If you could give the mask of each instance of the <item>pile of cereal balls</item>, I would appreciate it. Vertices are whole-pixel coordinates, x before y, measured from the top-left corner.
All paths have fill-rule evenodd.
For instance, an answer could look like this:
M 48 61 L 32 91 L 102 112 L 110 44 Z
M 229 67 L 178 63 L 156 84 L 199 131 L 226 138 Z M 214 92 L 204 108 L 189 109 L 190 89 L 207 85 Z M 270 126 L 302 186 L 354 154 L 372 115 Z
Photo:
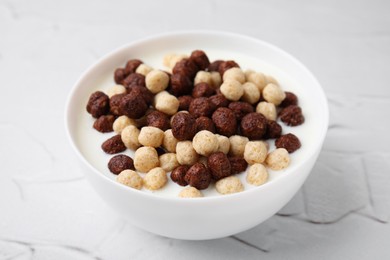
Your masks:
M 102 144 L 103 151 L 108 154 L 117 154 L 108 161 L 108 169 L 117 176 L 117 181 L 135 189 L 159 190 L 169 182 L 168 173 L 171 180 L 181 186 L 188 186 L 179 193 L 179 197 L 202 197 L 201 191 L 209 187 L 210 183 L 215 182 L 215 188 L 221 194 L 228 194 L 242 191 L 244 187 L 241 180 L 234 175 L 247 170 L 246 180 L 249 184 L 258 186 L 266 182 L 268 178 L 267 169 L 278 170 L 286 168 L 290 162 L 289 155 L 301 147 L 299 139 L 292 133 L 283 134 L 282 126 L 275 120 L 279 119 L 288 126 L 297 126 L 305 122 L 296 94 L 283 91 L 273 77 L 251 70 L 243 71 L 234 60 L 218 60 L 211 62 L 203 50 L 195 50 L 189 55 L 167 55 L 162 63 L 172 72 L 154 69 L 137 59 L 129 60 L 124 68 L 115 69 L 114 77 L 116 84 L 105 92 L 97 91 L 91 94 L 86 109 L 96 120 L 92 126 L 101 133 L 113 132 L 117 133 Z M 135 150 L 134 159 L 122 153 L 127 149 Z M 276 149 L 270 152 L 267 140 L 274 140 Z

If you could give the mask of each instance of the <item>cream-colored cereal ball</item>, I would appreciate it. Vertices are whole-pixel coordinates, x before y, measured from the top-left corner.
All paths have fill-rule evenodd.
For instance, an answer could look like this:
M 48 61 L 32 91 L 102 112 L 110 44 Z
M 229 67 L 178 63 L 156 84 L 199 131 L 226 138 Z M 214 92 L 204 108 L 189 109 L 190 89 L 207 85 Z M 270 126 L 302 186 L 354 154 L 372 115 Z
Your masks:
M 140 190 L 141 189 L 143 185 L 143 181 L 141 177 L 135 171 L 131 170 L 123 170 L 117 177 L 116 179 L 118 182 L 130 187 L 133 188 Z
M 134 158 L 134 166 L 137 171 L 145 173 L 149 171 L 154 168 L 159 166 L 159 160 L 158 155 L 156 149 L 152 147 L 145 146 L 139 148 L 135 151 Z
M 164 132 L 164 136 L 162 145 L 168 152 L 172 152 L 172 153 L 176 152 L 176 147 L 178 140 L 174 137 L 172 133 L 172 129 L 169 129 Z
M 180 191 L 179 195 L 178 196 L 182 198 L 190 198 L 203 197 L 203 194 L 199 190 L 194 187 L 189 186 Z
M 196 134 L 193 138 L 193 146 L 196 152 L 201 155 L 207 156 L 217 151 L 219 143 L 217 137 L 211 132 L 207 130 L 203 130 L 196 133 Z
M 130 118 L 125 115 L 121 115 L 123 116 L 120 116 L 114 121 L 113 125 L 113 129 L 117 134 L 121 134 L 122 130 L 126 127 L 130 125 L 132 125 L 136 126 L 136 122 L 135 120 Z
M 176 146 L 176 155 L 178 162 L 182 165 L 191 165 L 195 164 L 198 160 L 199 156 L 194 149 L 191 141 L 179 141 Z
M 216 89 L 220 87 L 222 83 L 222 79 L 220 73 L 215 71 L 214 71 L 210 73 L 211 75 L 211 82 L 212 82 L 211 86 Z
M 176 155 L 175 153 L 164 153 L 166 154 L 162 154 L 159 158 L 160 163 L 160 167 L 164 169 L 167 172 L 169 172 L 179 166 L 179 164 L 177 160 Z
M 139 147 L 140 147 L 140 143 L 139 143 L 138 139 L 140 132 L 140 131 L 138 128 L 133 125 L 127 125 L 121 132 L 121 137 L 122 141 L 126 147 L 130 149 L 135 150 Z
M 137 67 L 137 68 L 135 72 L 141 74 L 145 76 L 150 72 L 154 69 L 153 68 L 143 63 L 141 64 Z
M 250 184 L 257 186 L 264 184 L 268 179 L 268 172 L 266 168 L 263 164 L 259 163 L 258 163 L 251 165 L 248 170 L 248 172 L 246 178 L 247 182 Z
M 244 190 L 244 187 L 240 180 L 240 179 L 235 176 L 228 176 L 230 177 L 226 177 L 217 181 L 215 185 L 216 189 L 219 193 L 224 195 L 226 194 L 230 194 L 240 192 Z
M 233 155 L 234 156 L 238 156 L 243 157 L 246 144 L 248 143 L 249 139 L 246 137 L 238 135 L 234 135 L 229 137 L 230 145 L 230 149 L 229 154 Z
M 266 78 L 267 85 L 268 83 L 272 83 L 278 85 L 279 85 L 278 81 L 273 77 L 271 75 L 267 75 L 265 76 Z
M 167 175 L 165 171 L 160 167 L 156 167 L 147 172 L 147 173 L 144 178 L 143 183 L 144 181 L 144 187 L 150 190 L 156 190 L 160 189 L 165 186 L 168 181 Z
M 178 99 L 174 96 L 165 91 L 163 91 L 154 96 L 154 104 L 156 109 L 168 115 L 173 115 L 178 111 L 179 105 L 180 104 Z
M 273 103 L 262 101 L 261 103 L 260 101 L 256 107 L 256 112 L 259 113 L 263 114 L 267 119 L 272 120 L 276 120 L 277 114 L 276 107 Z
M 265 160 L 267 156 L 268 150 L 267 145 L 262 141 L 250 141 L 246 143 L 244 153 L 244 158 L 248 164 L 263 163 Z
M 260 100 L 261 94 L 259 90 L 254 83 L 248 82 L 247 82 L 242 85 L 244 90 L 244 93 L 242 97 L 241 98 L 242 100 L 251 104 L 254 104 Z
M 188 58 L 188 55 L 184 54 L 168 54 L 164 56 L 163 61 L 163 65 L 171 69 L 176 65 L 176 63 L 180 61 L 185 58 Z
M 264 74 L 260 72 L 256 72 L 252 70 L 250 70 L 246 72 L 246 80 L 249 82 L 253 83 L 258 87 L 259 91 L 263 91 L 262 90 L 266 85 L 267 84 L 265 75 Z
M 280 104 L 285 98 L 285 93 L 278 85 L 271 83 L 270 83 L 266 85 L 262 92 L 263 98 L 267 101 L 276 105 L 276 106 Z
M 115 95 L 120 94 L 126 93 L 126 88 L 124 86 L 120 85 L 115 85 L 111 86 L 107 91 L 107 94 L 109 97 L 110 98 Z
M 228 153 L 230 149 L 230 142 L 229 138 L 223 135 L 215 134 L 216 138 L 217 136 L 218 143 L 218 147 L 217 151 L 219 152 L 223 152 L 224 154 L 228 154 Z
M 225 72 L 223 75 L 223 81 L 230 80 L 235 80 L 241 83 L 241 84 L 245 83 L 246 79 L 245 74 L 242 70 L 242 69 L 237 67 L 233 67 L 225 71 Z
M 158 147 L 162 144 L 164 136 L 164 132 L 160 129 L 156 127 L 150 126 L 146 126 L 141 128 L 138 138 L 139 143 L 144 146 L 149 146 L 157 148 Z
M 229 100 L 233 101 L 237 101 L 241 98 L 244 93 L 244 90 L 242 84 L 236 80 L 230 79 L 225 81 L 224 81 L 220 87 L 220 90 L 223 95 Z
M 169 78 L 168 74 L 162 71 L 158 70 L 152 70 L 146 75 L 145 80 L 146 87 L 153 93 L 155 94 L 164 90 L 167 88 L 169 82 Z
M 197 83 L 202 83 L 202 82 L 206 83 L 211 86 L 212 84 L 211 74 L 210 72 L 202 71 L 198 71 L 194 79 L 194 85 L 199 84 Z
M 273 151 L 269 153 L 265 161 L 267 166 L 273 170 L 281 170 L 287 167 L 290 163 L 290 157 L 288 151 L 284 148 L 278 148 Z

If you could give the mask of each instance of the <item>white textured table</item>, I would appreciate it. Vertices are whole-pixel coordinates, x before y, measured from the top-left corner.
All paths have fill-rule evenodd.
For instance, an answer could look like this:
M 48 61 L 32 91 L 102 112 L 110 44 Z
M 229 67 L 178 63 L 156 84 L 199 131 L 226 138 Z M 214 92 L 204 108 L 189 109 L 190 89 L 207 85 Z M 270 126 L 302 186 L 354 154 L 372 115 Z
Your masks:
M 388 133 L 390 112 L 390 1 L 384 1 L 283 1 L 150 1 L 22 1 L 0 0 L 0 259 L 249 259 L 388 259 L 390 255 L 390 138 Z M 109 51 L 133 40 L 161 32 L 189 29 L 203 29 L 224 30 L 246 34 L 271 42 L 290 52 L 306 64 L 320 80 L 329 99 L 331 114 L 330 126 L 323 151 L 311 175 L 297 196 L 277 215 L 249 231 L 224 239 L 197 242 L 173 240 L 149 234 L 128 224 L 108 208 L 86 182 L 65 136 L 63 121 L 65 100 L 74 82 L 87 67 Z

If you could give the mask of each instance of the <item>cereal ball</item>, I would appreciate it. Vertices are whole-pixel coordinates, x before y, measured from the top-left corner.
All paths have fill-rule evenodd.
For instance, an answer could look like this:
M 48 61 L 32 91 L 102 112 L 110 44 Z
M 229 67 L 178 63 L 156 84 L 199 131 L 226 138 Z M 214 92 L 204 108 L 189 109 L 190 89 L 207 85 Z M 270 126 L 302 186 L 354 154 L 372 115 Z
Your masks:
M 91 114 L 93 117 L 98 118 L 102 115 L 104 115 L 108 113 L 110 108 L 109 105 L 109 97 L 104 93 L 100 91 L 95 92 L 90 95 L 86 108 L 87 112 Z
M 146 126 L 146 127 L 141 128 L 138 138 L 139 143 L 144 146 L 158 147 L 162 144 L 164 136 L 164 132 L 160 129 L 155 127 L 150 126 Z
M 147 125 L 156 127 L 164 131 L 170 128 L 170 120 L 168 116 L 164 113 L 157 110 L 155 110 L 147 114 L 146 117 Z
M 268 120 L 267 123 L 267 128 L 266 132 L 264 136 L 265 139 L 271 139 L 280 137 L 282 132 L 282 127 L 277 122 L 272 120 Z
M 176 155 L 178 162 L 182 165 L 192 165 L 197 162 L 199 157 L 194 148 L 191 141 L 179 141 L 176 146 Z
M 228 157 L 231 167 L 231 174 L 237 174 L 242 172 L 245 171 L 248 165 L 244 158 L 237 156 L 230 156 Z
M 242 84 L 244 84 L 246 80 L 244 72 L 239 68 L 238 67 L 234 67 L 225 71 L 225 72 L 223 75 L 223 81 L 231 80 L 235 80 L 241 83 Z
M 196 121 L 196 132 L 202 131 L 203 130 L 207 130 L 213 133 L 216 131 L 215 126 L 212 120 L 208 117 L 200 116 L 202 117 L 197 118 Z
M 259 90 L 255 84 L 250 82 L 247 82 L 242 85 L 244 90 L 244 93 L 242 97 L 241 98 L 242 100 L 251 104 L 255 104 L 256 103 L 260 100 L 261 94 Z
M 153 71 L 153 68 L 145 64 L 140 64 L 137 68 L 135 72 L 142 75 L 146 76 L 149 72 Z
M 144 187 L 147 189 L 152 190 L 156 190 L 160 189 L 165 186 L 168 181 L 167 175 L 165 171 L 160 167 L 156 167 L 147 172 L 147 173 L 144 178 L 143 183 L 144 181 Z
M 280 111 L 279 116 L 281 120 L 282 121 L 288 125 L 291 126 L 295 126 L 300 125 L 304 123 L 304 116 L 303 116 L 301 108 L 299 106 L 291 105 L 289 106 L 284 108 Z
M 269 153 L 265 161 L 267 166 L 273 170 L 280 170 L 285 168 L 289 166 L 290 160 L 289 154 L 287 150 L 283 148 L 278 148 L 273 151 Z
M 178 97 L 179 103 L 179 110 L 186 110 L 188 111 L 191 101 L 192 103 L 193 97 L 188 95 L 186 95 Z
M 130 95 L 139 96 L 143 98 L 148 105 L 151 105 L 153 101 L 154 96 L 152 92 L 149 91 L 146 87 L 140 86 L 133 86 L 132 88 L 128 90 L 128 94 Z
M 159 156 L 160 166 L 162 168 L 167 172 L 169 172 L 179 166 L 179 164 L 177 160 L 176 155 L 175 153 L 166 153 Z
M 264 74 L 260 72 L 256 72 L 249 70 L 250 71 L 246 71 L 246 73 L 245 73 L 247 81 L 252 83 L 256 85 L 256 86 L 260 92 L 263 90 L 266 85 L 267 84 L 265 75 Z
M 244 92 L 243 86 L 242 85 L 239 81 L 231 79 L 224 81 L 220 87 L 221 93 L 229 100 L 234 101 L 238 101 L 242 96 Z
M 190 114 L 186 113 L 177 113 L 172 119 L 171 123 L 172 129 L 172 133 L 175 138 L 181 141 L 186 140 L 192 140 L 192 139 L 196 133 L 196 121 L 194 117 Z
M 169 77 L 165 72 L 158 70 L 153 70 L 147 74 L 145 78 L 146 87 L 154 94 L 155 94 L 164 90 L 167 88 L 169 81 Z
M 215 134 L 216 138 L 217 136 L 218 143 L 218 147 L 217 151 L 220 152 L 224 152 L 222 153 L 227 154 L 229 152 L 230 148 L 230 143 L 229 138 L 223 135 Z
M 192 60 L 200 70 L 205 70 L 210 64 L 209 60 L 207 56 L 204 51 L 200 50 L 196 50 L 191 53 L 190 60 Z
M 126 150 L 126 147 L 122 141 L 120 135 L 116 135 L 106 140 L 101 146 L 102 150 L 106 153 L 110 154 L 114 154 L 122 152 Z
M 192 96 L 195 98 L 204 97 L 209 97 L 215 93 L 214 87 L 213 89 L 208 83 L 202 82 L 195 85 L 192 92 Z
M 122 82 L 122 84 L 127 90 L 128 91 L 133 87 L 135 86 L 146 87 L 145 80 L 145 76 L 141 74 L 137 73 L 130 73 Z
M 281 103 L 279 106 L 282 107 L 286 107 L 292 105 L 298 105 L 298 98 L 294 93 L 290 92 L 287 92 L 286 90 L 285 94 L 285 98 Z
M 110 111 L 110 113 L 116 116 L 118 116 L 123 115 L 120 109 L 120 105 L 123 97 L 127 95 L 128 94 L 124 93 L 122 94 L 118 94 L 111 97 L 109 101 Z
M 172 115 L 176 113 L 177 112 L 179 107 L 179 103 L 178 99 L 174 96 L 165 91 L 162 91 L 156 95 L 154 100 L 156 109 L 168 115 Z
M 128 117 L 124 115 L 120 116 L 116 119 L 115 120 L 113 124 L 113 129 L 117 134 L 121 134 L 122 130 L 126 127 L 130 125 L 132 125 L 136 126 L 136 124 L 135 120 L 131 119 Z
M 244 159 L 249 163 L 247 164 L 263 163 L 265 160 L 267 156 L 268 150 L 267 145 L 262 141 L 250 141 L 246 143 L 244 153 Z
M 199 190 L 194 187 L 187 187 L 180 191 L 180 192 L 178 196 L 182 198 L 192 198 L 203 197 L 203 195 Z
M 244 187 L 240 180 L 240 179 L 235 176 L 228 176 L 230 177 L 226 177 L 217 181 L 215 185 L 216 189 L 219 193 L 224 195 L 229 194 L 240 192 L 244 190 Z
M 185 181 L 185 178 L 184 178 L 187 172 L 190 167 L 187 165 L 181 165 L 177 167 L 171 172 L 170 176 L 172 180 L 173 181 L 181 186 L 185 186 L 189 184 Z
M 171 69 L 175 66 L 175 64 L 183 59 L 188 58 L 189 58 L 188 55 L 182 54 L 168 54 L 164 56 L 163 61 L 163 65 Z
M 270 75 L 265 75 L 266 80 L 267 84 L 272 83 L 278 85 L 279 85 L 278 81 L 276 79 Z
M 128 94 L 121 98 L 120 104 L 120 108 L 121 114 L 128 116 L 129 118 L 138 119 L 145 115 L 145 111 L 146 112 L 148 108 L 148 104 L 147 103 L 141 95 L 136 95 Z
M 248 183 L 257 186 L 259 186 L 265 183 L 268 179 L 268 172 L 266 168 L 263 164 L 259 163 L 255 163 L 249 167 L 246 179 Z
M 113 131 L 113 125 L 115 118 L 113 115 L 102 115 L 96 120 L 95 121 L 93 125 L 93 128 L 100 132 L 105 133 Z
M 143 180 L 135 171 L 131 170 L 123 170 L 117 177 L 116 179 L 118 182 L 123 184 L 129 187 L 134 188 L 139 190 L 142 188 L 143 184 Z
M 176 96 L 179 96 L 189 94 L 191 93 L 193 85 L 191 80 L 187 75 L 183 74 L 173 74 L 171 77 L 171 85 L 170 92 Z
M 215 108 L 208 98 L 204 97 L 198 97 L 200 98 L 195 98 L 190 104 L 189 109 L 189 113 L 196 117 L 196 118 L 202 116 L 210 116 L 213 112 Z
M 110 98 L 115 95 L 120 94 L 126 93 L 126 88 L 122 85 L 115 85 L 111 86 L 107 91 L 107 94 Z
M 220 74 L 222 78 L 224 74 L 228 69 L 235 67 L 238 67 L 239 69 L 239 65 L 234 61 L 230 60 L 226 61 L 223 61 L 219 64 L 218 71 Z
M 204 82 L 202 83 L 207 83 L 208 85 L 212 85 L 211 73 L 210 72 L 202 71 L 198 71 L 194 79 L 194 85 L 198 84 Z
M 213 179 L 218 180 L 228 176 L 231 175 L 231 166 L 228 158 L 225 153 L 220 152 L 217 152 L 212 154 L 208 157 L 207 164 Z
M 117 175 L 118 174 L 124 170 L 128 169 L 135 170 L 133 163 L 133 159 L 127 155 L 121 154 L 113 157 L 112 157 L 108 163 L 108 167 L 109 169 L 112 173 Z
M 207 156 L 217 151 L 219 143 L 217 137 L 211 132 L 206 130 L 202 130 L 195 135 L 193 139 L 193 147 L 198 154 L 202 155 Z
M 267 123 L 267 119 L 262 114 L 254 112 L 255 113 L 250 113 L 244 116 L 241 122 L 240 126 L 241 134 L 247 137 L 252 140 L 258 140 L 262 138 L 266 131 Z
M 217 132 L 218 133 L 222 135 L 228 136 L 228 137 L 236 133 L 237 127 L 237 123 L 236 118 L 232 110 L 228 108 L 223 107 L 219 107 L 212 115 L 212 119 L 215 125 Z
M 114 80 L 116 84 L 121 84 L 122 82 L 126 76 L 124 68 L 117 68 L 114 73 Z
M 259 102 L 256 108 L 256 112 L 259 113 L 260 113 L 265 116 L 268 120 L 276 120 L 277 114 L 275 104 L 263 101 L 261 102 Z
M 206 189 L 209 185 L 211 181 L 211 175 L 209 170 L 204 164 L 200 163 L 196 163 L 190 167 L 185 176 L 185 181 L 191 186 L 196 188 L 200 190 Z
M 208 67 L 207 70 L 208 71 L 213 72 L 217 72 L 219 71 L 219 67 L 222 62 L 225 62 L 222 60 L 216 60 L 212 62 L 211 62 Z
M 143 63 L 141 60 L 135 59 L 130 59 L 132 60 L 128 60 L 125 67 L 125 73 L 128 75 L 135 72 L 135 71 L 139 65 Z
M 270 83 L 266 85 L 262 91 L 263 98 L 267 101 L 276 105 L 277 107 L 285 98 L 285 93 L 278 85 L 271 83 Z
M 220 107 L 228 107 L 228 106 L 230 102 L 229 100 L 225 98 L 222 94 L 217 94 L 210 97 L 209 96 L 209 100 L 213 105 L 216 109 Z
M 220 72 L 212 72 L 210 73 L 211 81 L 210 85 L 215 89 L 219 88 L 222 83 L 222 79 L 220 74 L 218 73 Z
M 232 110 L 235 115 L 237 120 L 240 121 L 246 114 L 254 112 L 254 110 L 253 106 L 246 102 L 231 102 L 228 107 L 228 108 Z
M 181 74 L 186 76 L 192 81 L 196 75 L 199 70 L 198 66 L 195 63 L 191 58 L 187 59 L 183 59 L 176 63 L 172 70 L 173 74 Z
M 176 147 L 178 140 L 173 136 L 172 129 L 169 129 L 164 132 L 164 136 L 162 146 L 165 149 L 169 152 L 176 152 Z
M 159 160 L 157 152 L 155 148 L 144 146 L 146 147 L 141 147 L 136 150 L 134 156 L 134 164 L 135 168 L 137 171 L 145 173 L 149 171 L 154 168 L 159 166 Z
M 289 133 L 279 137 L 279 138 L 275 140 L 275 146 L 278 148 L 284 148 L 290 153 L 292 153 L 300 148 L 301 146 L 300 139 L 299 141 L 298 137 L 291 133 Z
M 200 156 L 198 160 L 198 162 L 204 164 L 207 168 L 208 165 L 208 161 L 207 163 L 208 157 L 204 156 Z
M 141 146 L 141 145 L 138 140 L 138 139 L 140 132 L 140 131 L 136 126 L 132 125 L 127 125 L 121 132 L 121 138 L 123 142 L 126 147 L 132 150 L 136 150 L 137 148 Z
M 247 137 L 238 135 L 234 135 L 229 137 L 230 145 L 230 149 L 229 154 L 235 156 L 239 156 L 243 157 L 246 144 L 250 141 L 249 140 Z

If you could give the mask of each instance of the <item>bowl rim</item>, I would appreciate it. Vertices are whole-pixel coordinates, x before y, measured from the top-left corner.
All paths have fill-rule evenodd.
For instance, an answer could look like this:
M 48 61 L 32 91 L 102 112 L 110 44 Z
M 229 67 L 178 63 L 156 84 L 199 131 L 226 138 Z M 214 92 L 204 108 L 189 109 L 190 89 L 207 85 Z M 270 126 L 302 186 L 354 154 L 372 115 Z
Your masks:
M 138 39 L 125 44 L 111 51 L 104 55 L 88 67 L 79 77 L 73 85 L 67 97 L 65 105 L 65 115 L 64 119 L 66 134 L 72 148 L 76 152 L 78 159 L 102 180 L 121 189 L 125 192 L 129 192 L 134 195 L 143 197 L 147 199 L 169 202 L 188 204 L 209 203 L 220 202 L 224 200 L 238 199 L 240 197 L 245 197 L 262 190 L 271 188 L 279 182 L 291 175 L 289 171 L 293 172 L 294 168 L 299 168 L 307 161 L 315 155 L 316 148 L 321 148 L 325 139 L 329 123 L 329 107 L 324 90 L 318 80 L 308 68 L 299 60 L 287 52 L 273 44 L 257 38 L 246 35 L 226 31 L 206 30 L 187 30 L 185 31 L 180 30 L 156 34 Z M 176 197 L 159 196 L 154 194 L 131 188 L 119 183 L 97 170 L 82 154 L 73 138 L 69 127 L 71 118 L 70 105 L 80 84 L 86 76 L 88 76 L 98 65 L 116 54 L 139 44 L 151 41 L 156 41 L 165 38 L 183 36 L 196 36 L 201 36 L 230 37 L 237 38 L 263 45 L 279 53 L 289 59 L 305 72 L 317 86 L 320 96 L 323 100 L 324 112 L 322 116 L 322 121 L 324 126 L 320 130 L 320 135 L 321 139 L 314 146 L 309 156 L 295 165 L 293 169 L 287 169 L 287 173 L 274 180 L 248 190 L 242 192 L 224 195 L 188 199 L 184 198 Z

